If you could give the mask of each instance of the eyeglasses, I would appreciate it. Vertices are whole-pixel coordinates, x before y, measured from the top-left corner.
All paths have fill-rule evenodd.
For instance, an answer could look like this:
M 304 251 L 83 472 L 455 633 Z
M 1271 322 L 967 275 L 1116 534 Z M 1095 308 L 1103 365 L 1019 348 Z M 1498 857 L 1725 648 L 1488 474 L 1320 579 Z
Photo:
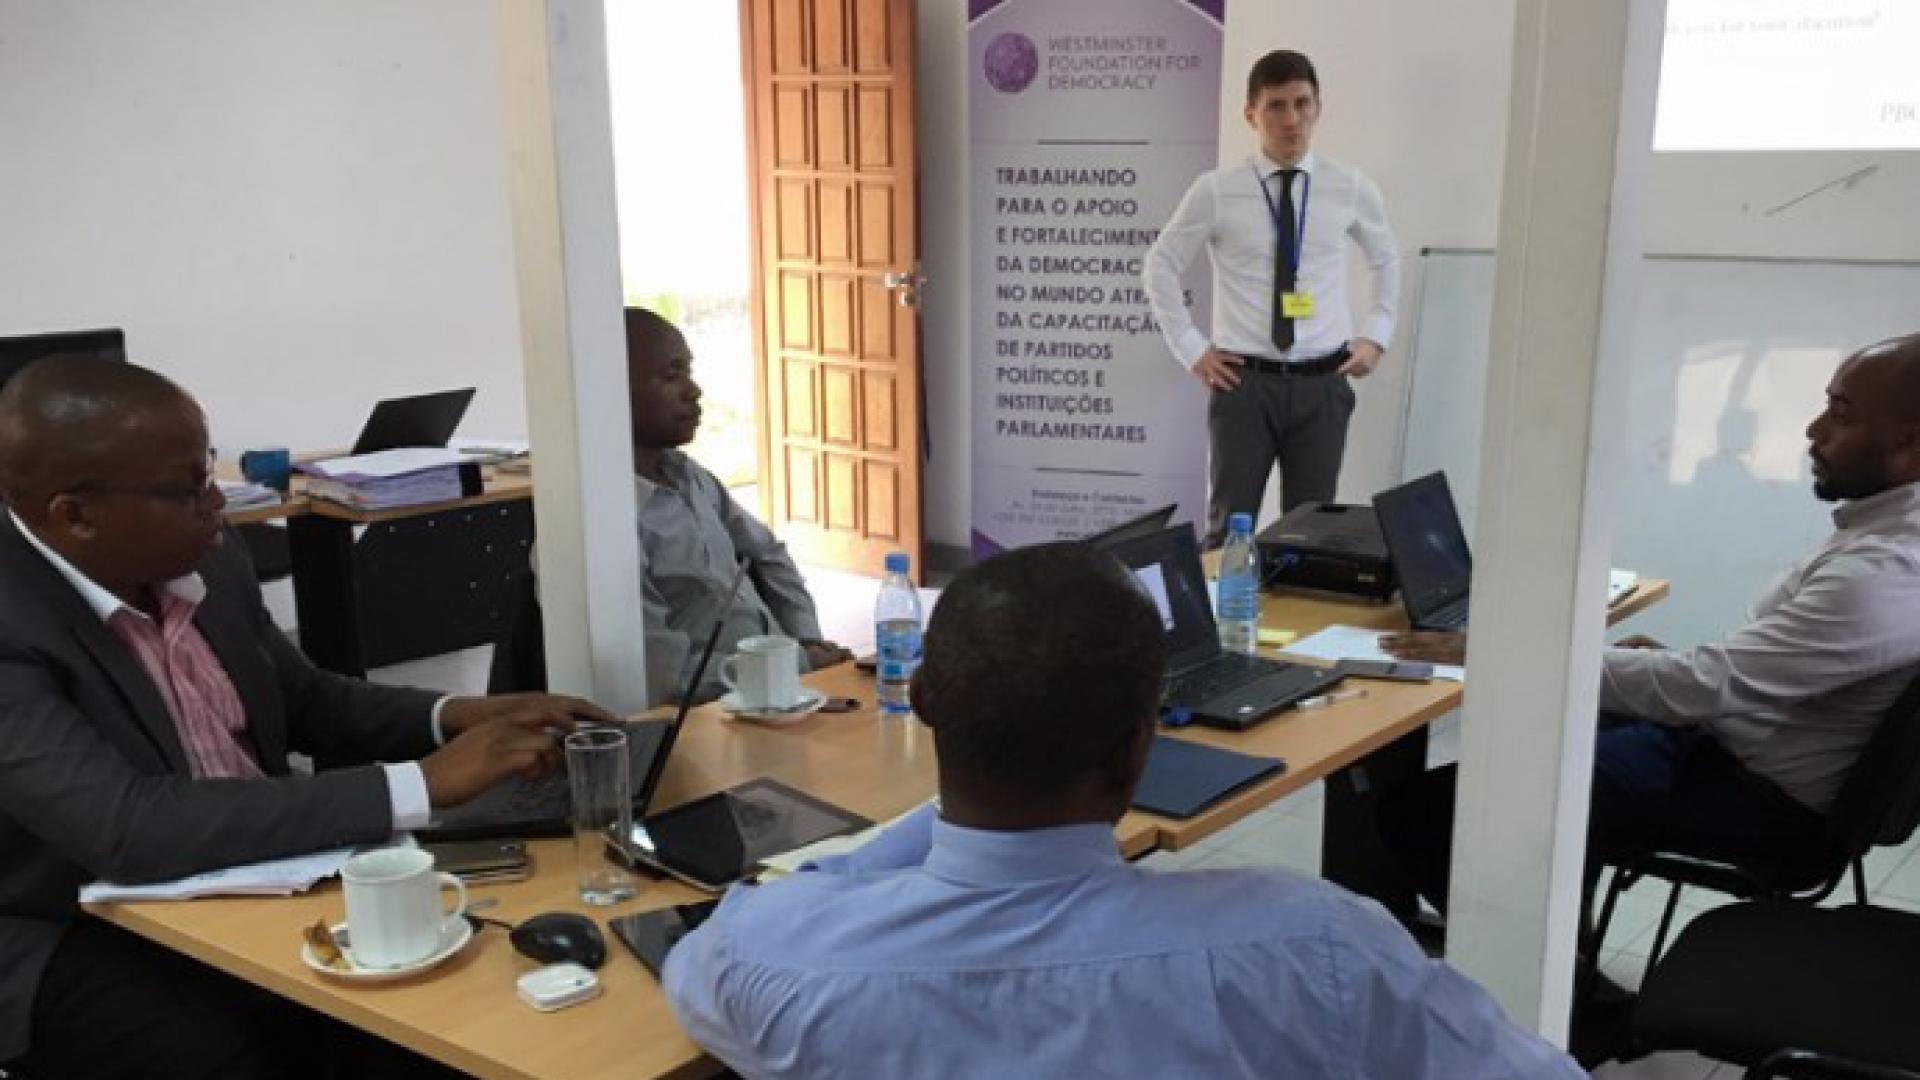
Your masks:
M 202 478 L 192 485 L 115 485 L 86 483 L 70 488 L 70 494 L 87 494 L 118 495 L 153 499 L 185 505 L 197 505 L 211 498 L 219 489 L 215 469 L 217 461 L 217 450 L 209 448 Z

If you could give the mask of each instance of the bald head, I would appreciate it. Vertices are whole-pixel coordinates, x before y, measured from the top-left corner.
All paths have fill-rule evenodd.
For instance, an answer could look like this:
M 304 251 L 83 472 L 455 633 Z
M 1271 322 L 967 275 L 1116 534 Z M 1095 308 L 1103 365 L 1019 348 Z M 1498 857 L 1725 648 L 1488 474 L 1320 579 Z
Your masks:
M 1863 499 L 1889 489 L 1920 481 L 1920 334 L 1911 334 L 1869 346 L 1840 363 L 1827 388 L 1827 406 L 1808 428 L 1816 495 L 1827 500 Z
M 0 388 L 0 493 L 23 517 L 33 521 L 52 495 L 111 478 L 150 453 L 153 436 L 162 428 L 176 428 L 188 419 L 199 424 L 198 408 L 184 390 L 162 375 L 130 363 L 91 357 L 53 357 L 30 365 Z
M 1885 391 L 1885 402 L 1893 417 L 1912 423 L 1920 423 L 1920 332 L 1884 341 L 1863 350 L 1847 362 L 1862 369 L 1872 381 Z

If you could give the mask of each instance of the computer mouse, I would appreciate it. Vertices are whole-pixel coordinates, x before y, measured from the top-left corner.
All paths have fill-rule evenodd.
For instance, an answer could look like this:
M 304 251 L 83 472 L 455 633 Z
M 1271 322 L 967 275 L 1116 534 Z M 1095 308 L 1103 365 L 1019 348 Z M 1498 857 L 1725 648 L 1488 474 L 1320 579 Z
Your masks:
M 511 931 L 510 938 L 512 944 L 519 953 L 542 963 L 572 961 L 590 969 L 597 969 L 604 963 L 606 956 L 605 938 L 597 925 L 587 916 L 566 912 L 551 912 L 534 916 L 523 921 Z

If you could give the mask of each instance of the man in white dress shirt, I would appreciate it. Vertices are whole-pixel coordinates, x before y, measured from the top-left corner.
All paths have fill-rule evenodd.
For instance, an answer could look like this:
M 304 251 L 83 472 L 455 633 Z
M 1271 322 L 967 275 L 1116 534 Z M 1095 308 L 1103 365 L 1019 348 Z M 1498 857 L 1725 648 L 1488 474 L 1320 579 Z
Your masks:
M 1828 821 L 1846 779 L 1893 703 L 1920 675 L 1920 333 L 1870 346 L 1840 364 L 1828 387 L 1826 408 L 1807 427 L 1815 496 L 1837 504 L 1829 539 L 1783 574 L 1756 602 L 1746 623 L 1716 642 L 1675 649 L 1636 635 L 1604 653 L 1589 830 L 1589 870 L 1654 849 L 1739 864 L 1775 881 L 1802 878 L 1825 851 Z M 1426 897 L 1439 908 L 1446 903 L 1456 772 L 1451 766 L 1427 773 L 1387 798 L 1381 809 L 1383 831 Z M 1382 646 L 1402 659 L 1461 663 L 1468 645 L 1465 632 L 1387 636 Z
M 1348 378 L 1369 375 L 1390 343 L 1401 288 L 1399 255 L 1377 186 L 1359 171 L 1309 150 L 1321 107 L 1317 72 L 1305 54 L 1281 49 L 1263 56 L 1250 70 L 1245 117 L 1259 139 L 1259 150 L 1241 162 L 1200 175 L 1147 255 L 1142 283 L 1174 357 L 1210 389 L 1210 539 L 1218 543 L 1231 512 L 1258 513 L 1268 475 L 1277 461 L 1281 470 L 1281 509 L 1333 500 L 1355 397 Z M 1213 264 L 1212 337 L 1198 329 L 1187 307 L 1183 279 L 1204 250 Z M 1372 303 L 1356 334 L 1347 286 L 1347 238 L 1359 245 L 1372 273 Z

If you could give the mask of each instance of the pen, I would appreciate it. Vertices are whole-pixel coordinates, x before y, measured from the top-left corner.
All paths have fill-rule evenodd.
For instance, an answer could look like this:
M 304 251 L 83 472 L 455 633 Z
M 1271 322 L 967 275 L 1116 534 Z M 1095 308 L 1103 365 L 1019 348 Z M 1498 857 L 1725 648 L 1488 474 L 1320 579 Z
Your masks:
M 1300 700 L 1294 707 L 1302 710 L 1322 708 L 1345 701 L 1365 697 L 1367 692 L 1365 688 L 1352 688 L 1332 692 Z

